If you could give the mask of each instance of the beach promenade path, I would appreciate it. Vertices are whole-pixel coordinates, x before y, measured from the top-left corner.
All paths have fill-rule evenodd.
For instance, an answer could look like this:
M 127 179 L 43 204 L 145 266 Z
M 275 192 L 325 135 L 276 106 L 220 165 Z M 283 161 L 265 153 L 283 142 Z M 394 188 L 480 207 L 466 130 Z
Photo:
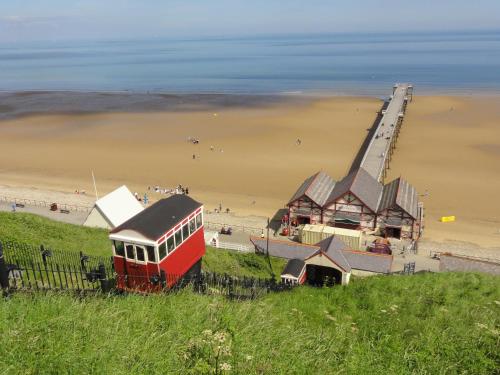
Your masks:
M 379 181 L 383 181 L 385 169 L 388 165 L 388 161 L 390 157 L 391 146 L 398 131 L 399 121 L 404 115 L 404 107 L 405 103 L 408 99 L 408 90 L 413 87 L 408 84 L 397 84 L 395 88 L 393 95 L 387 107 L 383 112 L 383 116 L 379 122 L 370 142 L 366 150 L 360 165 L 363 168 L 372 176 Z
M 88 214 L 87 212 L 83 212 L 71 211 L 68 213 L 55 212 L 51 211 L 48 207 L 44 207 L 25 205 L 25 207 L 21 208 L 20 207 L 16 208 L 16 212 L 20 212 L 36 214 L 50 219 L 66 223 L 78 225 L 82 225 L 86 218 Z M 12 212 L 12 203 L 0 202 L 0 211 L 7 212 Z

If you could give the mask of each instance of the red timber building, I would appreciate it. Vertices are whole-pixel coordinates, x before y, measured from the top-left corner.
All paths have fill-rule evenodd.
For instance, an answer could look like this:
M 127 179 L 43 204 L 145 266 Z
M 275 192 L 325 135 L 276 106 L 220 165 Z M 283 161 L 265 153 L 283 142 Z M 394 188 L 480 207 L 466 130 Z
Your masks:
M 357 168 L 341 180 L 337 182 L 325 173 L 321 171 L 306 179 L 289 201 L 287 205 L 289 213 L 289 221 L 292 225 L 311 224 L 325 224 L 330 226 L 358 230 L 366 232 L 378 232 L 383 236 L 401 239 L 417 240 L 421 234 L 422 206 L 418 201 L 416 189 L 401 177 L 385 185 L 378 181 L 362 168 Z
M 187 274 L 199 273 L 201 269 L 201 261 L 205 251 L 203 224 L 203 205 L 189 197 L 185 195 L 175 195 L 169 198 L 158 201 L 111 231 L 109 237 L 112 241 L 115 271 L 117 275 L 117 288 L 125 290 L 129 289 L 145 291 L 171 287 Z

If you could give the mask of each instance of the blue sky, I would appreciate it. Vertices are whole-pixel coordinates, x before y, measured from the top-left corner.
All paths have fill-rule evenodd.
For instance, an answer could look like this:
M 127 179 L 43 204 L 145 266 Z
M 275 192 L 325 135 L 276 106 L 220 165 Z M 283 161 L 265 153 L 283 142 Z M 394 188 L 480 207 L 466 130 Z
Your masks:
M 298 33 L 380 32 L 394 31 L 477 30 L 500 28 L 500 0 L 299 0 L 103 0 L 0 0 L 0 42 L 14 42 L 38 40 L 105 39 L 123 39 L 151 37 L 187 37 Z

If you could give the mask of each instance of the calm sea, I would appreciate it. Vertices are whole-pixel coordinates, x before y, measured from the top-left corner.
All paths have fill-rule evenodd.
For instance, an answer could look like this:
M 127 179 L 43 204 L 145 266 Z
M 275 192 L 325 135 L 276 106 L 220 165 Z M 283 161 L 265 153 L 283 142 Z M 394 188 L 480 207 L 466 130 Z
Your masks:
M 383 94 L 396 82 L 412 82 L 420 92 L 455 92 L 500 91 L 500 31 L 471 33 L 413 34 L 301 35 L 235 38 L 173 40 L 163 39 L 132 41 L 38 43 L 34 44 L 0 45 L 0 90 L 37 90 L 130 91 L 187 92 L 289 93 Z

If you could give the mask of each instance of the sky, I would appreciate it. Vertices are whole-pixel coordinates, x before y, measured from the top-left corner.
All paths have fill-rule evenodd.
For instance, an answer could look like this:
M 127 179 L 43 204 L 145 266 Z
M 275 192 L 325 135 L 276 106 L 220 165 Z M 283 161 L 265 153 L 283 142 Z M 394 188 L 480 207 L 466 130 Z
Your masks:
M 73 40 L 98 40 L 148 38 L 154 37 L 169 38 L 219 37 L 299 33 L 331 33 L 419 31 L 483 30 L 500 29 L 500 0 L 299 0 L 0 0 L 0 42 L 15 42 Z

